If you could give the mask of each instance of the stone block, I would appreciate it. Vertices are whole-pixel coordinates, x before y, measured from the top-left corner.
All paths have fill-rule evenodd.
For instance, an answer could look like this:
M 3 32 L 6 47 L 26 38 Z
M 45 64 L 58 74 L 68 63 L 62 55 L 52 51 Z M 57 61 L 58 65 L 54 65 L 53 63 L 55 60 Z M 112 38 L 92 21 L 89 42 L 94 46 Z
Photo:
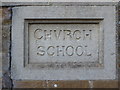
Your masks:
M 93 88 L 118 88 L 118 81 L 116 80 L 105 80 L 107 81 L 103 80 L 97 80 L 99 81 L 94 81 L 93 84 Z
M 90 6 L 37 6 L 17 7 L 13 8 L 12 27 L 12 70 L 12 79 L 17 80 L 86 80 L 113 79 L 117 79 L 116 70 L 116 57 L 117 53 L 116 48 L 116 6 L 112 5 L 113 6 Z
M 89 88 L 89 84 L 88 81 L 84 81 L 80 80 L 80 81 L 75 80 L 71 81 L 72 80 L 66 81 L 62 80 L 64 81 L 48 81 L 48 86 L 47 84 L 48 88 Z
M 28 81 L 30 80 L 26 81 L 13 81 L 14 87 L 12 88 L 37 88 L 35 89 L 40 88 L 47 88 L 46 85 L 45 81 L 36 81 L 38 80 L 34 81 Z

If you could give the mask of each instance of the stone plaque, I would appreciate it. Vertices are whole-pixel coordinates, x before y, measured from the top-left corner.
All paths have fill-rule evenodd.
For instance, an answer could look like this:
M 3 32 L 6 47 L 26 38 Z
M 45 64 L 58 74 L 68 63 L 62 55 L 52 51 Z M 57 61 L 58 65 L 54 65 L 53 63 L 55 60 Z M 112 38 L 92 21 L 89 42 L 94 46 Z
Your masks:
M 67 6 L 61 5 L 63 6 L 37 6 L 17 7 L 13 8 L 12 27 L 12 63 L 11 68 L 12 78 L 16 80 L 89 80 L 110 79 L 116 79 L 116 6 L 101 6 L 97 5 L 89 6 L 84 5 L 82 6 Z
M 61 20 L 53 19 L 49 19 L 47 20 L 43 19 L 41 20 L 25 20 L 25 34 L 26 38 L 25 43 L 26 50 L 25 51 L 25 58 L 26 66 L 28 63 L 28 65 L 32 64 L 32 66 L 34 65 L 44 68 L 44 67 L 55 68 L 63 68 L 74 67 L 78 68 L 83 66 L 87 67 L 88 66 L 90 67 L 103 65 L 103 61 L 102 63 L 103 57 L 103 49 L 103 30 L 104 29 L 100 28 L 102 24 L 102 19 L 91 19 L 93 20 L 87 19 L 77 19 L 79 20 L 73 19 L 59 19 Z

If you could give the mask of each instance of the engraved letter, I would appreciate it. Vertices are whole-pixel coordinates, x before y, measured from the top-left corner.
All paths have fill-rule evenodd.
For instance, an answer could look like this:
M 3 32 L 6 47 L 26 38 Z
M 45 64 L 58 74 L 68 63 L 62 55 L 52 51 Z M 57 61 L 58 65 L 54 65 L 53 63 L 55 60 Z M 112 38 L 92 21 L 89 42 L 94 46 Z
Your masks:
M 86 30 L 83 30 L 83 36 L 84 34 L 83 39 L 83 40 L 87 38 L 90 40 L 92 39 L 91 36 L 92 32 L 91 34 L 92 30 L 88 30 L 86 33 Z
M 49 31 L 45 30 L 44 29 L 44 33 L 45 37 L 44 40 L 48 39 L 47 38 L 51 39 L 51 34 L 52 30 L 50 30 L 50 33 L 46 33 Z
M 74 54 L 74 49 L 73 46 L 69 46 L 66 48 L 66 53 L 68 56 L 72 56 Z M 71 48 L 71 51 L 70 48 Z M 69 51 L 70 50 L 70 51 Z M 69 52 L 69 53 L 68 53 Z
M 65 45 L 64 47 L 63 45 L 61 50 L 59 46 L 55 46 L 57 47 L 57 56 L 59 56 L 60 51 L 62 54 L 63 57 L 64 55 L 64 49 Z
M 88 51 L 88 46 L 86 44 L 85 48 L 86 56 L 90 56 L 93 55 L 89 52 Z
M 81 37 L 80 32 L 81 34 L 80 30 L 75 30 L 73 33 L 74 38 L 77 40 L 79 40 L 81 38 L 80 35 Z
M 37 48 L 38 52 L 37 55 L 44 56 L 45 52 L 44 50 L 44 46 L 40 46 Z
M 66 38 L 66 34 L 70 39 L 72 38 L 71 34 L 71 30 L 64 30 L 64 36 L 63 40 L 67 39 Z
M 36 29 L 34 33 L 34 37 L 38 39 L 42 39 L 43 36 L 41 34 L 40 36 L 42 29 Z
M 53 56 L 54 54 L 54 46 L 49 46 L 47 50 L 47 54 L 50 56 Z M 51 49 L 52 53 L 49 52 L 52 47 L 52 51 Z
M 82 46 L 78 46 L 77 48 L 76 46 L 76 53 L 79 57 L 80 56 L 83 54 L 83 50 Z
M 58 29 L 59 33 L 57 34 L 56 32 L 58 31 L 54 30 L 54 33 L 57 40 L 58 40 L 60 36 L 60 32 L 61 34 L 62 30 L 59 31 Z

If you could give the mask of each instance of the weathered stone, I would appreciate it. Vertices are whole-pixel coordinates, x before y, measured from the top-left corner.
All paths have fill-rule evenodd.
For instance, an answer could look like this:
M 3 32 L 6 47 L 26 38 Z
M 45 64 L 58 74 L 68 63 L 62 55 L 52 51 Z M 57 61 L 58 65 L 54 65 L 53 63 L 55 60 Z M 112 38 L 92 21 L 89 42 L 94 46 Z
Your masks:
M 10 21 L 11 17 L 11 8 L 9 7 L 7 8 L 2 8 L 2 13 L 3 25 L 7 24 L 8 25 L 12 24 L 11 23 L 11 19 Z
M 2 78 L 2 9 L 0 7 L 0 78 Z M 0 85 L 0 87 L 1 87 L 1 86 Z
M 75 80 L 76 81 L 72 80 L 74 81 L 68 80 L 70 81 L 66 81 L 62 80 L 64 81 L 50 81 L 46 82 L 48 83 L 47 87 L 48 86 L 47 88 L 89 88 L 89 84 L 88 81 L 81 81 L 83 80 L 79 81 Z
M 30 80 L 26 81 L 13 81 L 14 87 L 12 88 L 47 88 L 45 81 L 36 81 L 38 80 L 34 81 L 28 81 Z
M 25 61 L 30 63 L 31 64 L 38 63 L 36 64 L 44 63 L 40 66 L 46 67 L 43 65 L 45 62 L 45 66 L 47 63 L 52 65 L 48 67 L 55 68 L 56 66 L 53 66 L 58 63 L 62 65 L 61 66 L 59 65 L 57 66 L 63 67 L 78 67 L 77 64 L 78 63 L 82 63 L 87 65 L 88 64 L 95 62 L 102 62 L 102 53 L 97 53 L 101 51 L 102 51 L 102 45 L 103 43 L 99 41 L 99 39 L 102 40 L 103 31 L 100 28 L 101 24 L 96 24 L 100 22 L 101 21 L 91 20 L 76 20 L 72 19 L 74 20 L 57 20 L 57 21 L 56 23 L 60 23 L 59 24 L 53 24 L 56 20 L 51 20 L 45 22 L 44 20 L 38 20 L 37 22 L 41 23 L 37 25 L 35 21 L 28 21 L 29 28 L 29 30 L 25 29 L 27 35 L 27 33 L 29 33 L 29 37 L 26 36 L 26 42 L 29 42 L 29 46 L 28 43 L 24 43 L 26 44 L 25 55 L 26 59 Z M 44 23 L 52 23 L 50 24 L 42 24 L 41 25 L 42 21 Z M 88 24 L 88 22 L 96 22 L 96 23 L 92 23 Z M 28 51 L 27 47 L 29 47 L 29 52 L 26 51 Z M 63 24 L 62 22 L 66 23 L 68 24 Z M 30 22 L 31 23 L 31 22 L 33 23 L 29 25 Z M 71 63 L 71 65 L 67 65 L 70 63 Z M 26 54 L 29 53 L 29 56 Z M 99 30 L 99 34 L 98 32 Z M 93 56 L 94 54 L 94 58 Z M 28 58 L 28 62 L 27 60 Z M 94 65 L 96 65 L 95 63 Z M 83 22 L 85 23 L 82 23 Z M 74 24 L 75 23 L 77 24 Z M 27 25 L 26 26 L 27 28 Z M 54 63 L 51 63 L 52 62 Z M 82 67 L 82 64 L 81 65 Z M 92 68 L 92 65 L 91 66 Z
M 43 81 L 39 80 L 38 82 L 38 80 L 32 81 L 29 80 L 25 81 L 27 80 L 21 81 L 14 81 L 16 80 L 13 81 L 14 87 L 12 88 L 89 88 L 89 84 L 88 81 L 81 81 L 75 80 L 71 81 L 70 79 L 70 81 L 66 81 L 62 80 L 63 81 L 59 80 L 61 81 Z
M 10 25 L 3 25 L 2 28 L 2 52 L 5 53 L 9 53 L 10 43 Z
M 0 52 L 2 52 L 2 29 L 0 28 L 1 29 L 0 32 Z
M 116 46 L 116 7 L 114 6 L 29 6 L 27 7 L 19 7 L 13 8 L 12 33 L 12 79 L 18 80 L 22 79 L 23 81 L 24 79 L 31 80 L 84 80 L 89 80 L 110 79 L 116 79 Z M 37 35 L 32 34 L 35 28 L 35 30 L 39 29 L 39 32 L 41 32 L 41 28 L 46 30 L 48 31 L 52 29 L 56 28 L 61 29 L 62 26 L 64 27 L 62 29 L 72 29 L 71 33 L 74 32 L 74 28 L 76 29 L 81 28 L 82 24 L 86 27 L 81 29 L 87 29 L 89 28 L 94 30 L 92 34 L 94 35 L 94 37 L 93 41 L 89 41 L 86 43 L 91 43 L 89 49 L 92 52 L 89 55 L 91 59 L 90 59 L 93 63 L 90 62 L 89 59 L 86 59 L 87 56 L 79 59 L 78 61 L 78 56 L 73 57 L 71 56 L 66 57 L 60 56 L 59 59 L 52 57 L 48 56 L 43 58 L 43 56 L 33 56 L 36 54 L 43 55 L 44 51 L 43 48 L 38 50 L 36 50 L 36 46 L 44 44 L 42 45 L 46 46 L 51 44 L 53 45 L 60 44 L 67 45 L 68 41 L 73 46 L 75 45 L 86 44 L 82 41 L 77 44 L 74 40 L 72 41 L 68 40 L 67 42 L 64 42 L 64 40 L 60 40 L 55 42 L 54 38 L 53 41 L 47 40 L 47 43 L 44 43 L 44 39 L 43 41 L 38 41 L 34 39 Z M 59 26 L 58 27 L 56 23 L 60 24 L 64 22 L 64 25 Z M 69 26 L 70 22 L 69 23 L 70 18 L 73 23 L 70 24 L 74 27 Z M 47 54 L 52 55 L 50 50 Z M 77 22 L 79 24 L 78 26 L 74 26 Z M 48 27 L 48 22 L 52 26 Z M 91 24 L 95 24 L 94 28 L 93 26 L 92 28 Z M 70 51 L 66 53 L 70 55 L 71 55 Z M 38 36 L 37 38 L 41 39 L 42 37 Z M 43 22 L 46 27 L 42 26 Z M 40 24 L 39 20 L 43 20 Z M 43 35 L 45 31 L 42 34 L 43 38 L 44 36 Z M 84 63 L 85 59 L 87 63 Z M 90 56 L 91 54 L 92 53 L 92 54 L 94 56 Z M 81 22 L 81 24 L 79 20 L 83 21 Z M 47 37 L 48 35 L 49 37 L 48 33 L 47 31 Z M 37 32 L 38 35 L 41 34 Z M 67 33 L 67 35 L 72 36 Z M 91 57 L 95 58 L 93 60 Z M 88 33 L 89 34 L 87 31 L 86 37 Z M 93 54 L 97 54 L 95 56 Z M 52 34 L 51 39 L 53 36 Z M 80 61 L 81 59 L 81 62 L 77 62 Z M 31 22 L 28 21 L 31 20 Z M 92 51 L 90 49 L 94 50 Z M 34 24 L 33 26 L 31 25 Z M 56 30 L 59 31 L 61 30 Z M 96 44 L 94 43 L 97 42 Z M 61 63 L 60 61 L 61 58 Z
M 2 88 L 2 81 L 1 77 L 3 76 L 3 88 L 11 88 L 12 84 L 10 77 L 10 73 L 9 71 L 11 70 L 10 66 L 11 60 L 10 62 L 10 58 L 13 58 L 10 55 L 11 51 L 9 50 L 11 49 L 10 44 L 11 43 L 10 40 L 11 29 L 9 28 L 13 27 L 11 25 L 11 17 L 12 13 L 11 12 L 11 8 L 7 7 L 2 7 L 3 9 L 4 10 L 0 9 L 0 21 L 1 21 L 3 17 L 3 29 L 1 29 L 5 31 L 3 31 L 3 35 L 1 35 L 0 36 L 3 36 L 3 67 L 4 68 L 0 68 L 0 69 L 3 69 L 3 75 L 1 74 L 2 70 L 0 70 L 0 88 Z M 81 87 L 88 87 L 88 82 L 86 81 L 67 81 L 59 81 L 61 80 L 55 81 L 51 81 L 53 80 L 47 81 L 30 81 L 22 81 L 18 80 L 20 81 L 14 81 L 14 87 L 17 88 L 46 88 L 44 87 L 51 88 L 64 88 L 62 87 L 68 88 L 66 87 L 70 88 L 71 86 L 71 88 L 76 87 L 74 88 Z M 30 5 L 36 6 L 36 5 L 41 7 L 41 6 L 45 7 L 52 6 L 57 6 L 54 8 L 61 6 L 67 6 L 65 7 L 72 6 L 85 6 L 85 7 L 89 5 L 93 7 L 96 7 L 97 5 L 101 7 L 105 7 L 105 6 L 109 7 L 113 6 L 113 8 L 115 4 L 111 2 L 112 3 L 99 3 L 101 2 L 95 3 L 89 2 L 83 3 L 85 2 L 80 3 L 76 2 L 69 3 L 65 2 L 66 3 L 62 2 L 57 3 L 49 2 L 42 2 L 44 3 L 38 2 L 33 3 L 32 1 L 31 3 L 25 2 L 20 3 L 14 2 L 7 2 L 2 4 L 6 6 L 11 6 L 16 7 L 14 6 L 21 7 L 26 7 Z M 115 88 L 120 85 L 120 83 L 118 83 L 119 85 L 117 85 L 116 81 L 112 80 L 98 80 L 96 81 L 91 81 L 90 85 L 89 86 L 96 88 Z M 118 66 L 117 68 L 119 72 L 117 72 L 117 73 L 119 77 L 115 79 L 120 79 L 120 63 L 119 65 L 120 57 L 120 50 L 118 50 L 118 60 L 117 64 Z M 36 67 L 35 68 L 33 67 L 31 68 L 30 66 L 30 69 L 34 70 L 35 69 L 40 69 L 41 71 L 41 68 L 35 64 L 32 65 Z M 0 60 L 1 60 L 2 56 L 1 49 L 0 50 Z M 28 73 L 26 77 L 31 75 L 31 73 L 33 74 L 34 72 L 31 72 L 29 75 Z M 1 67 L 2 67 L 2 61 L 0 61 L 0 66 Z M 118 35 L 120 35 L 120 31 L 118 28 Z M 115 70 L 111 71 L 107 74 L 111 74 L 111 72 L 115 72 L 113 71 Z M 44 14 L 44 16 L 46 19 L 46 15 L 48 14 Z M 110 19 L 111 23 L 112 22 L 115 21 Z M 113 67 L 115 65 L 110 65 L 112 64 L 108 65 Z M 119 46 L 120 46 L 118 42 L 118 48 L 120 48 Z M 118 40 L 120 40 L 120 37 L 118 37 Z M 34 61 L 32 58 L 30 61 Z M 111 39 L 108 39 L 108 43 L 110 40 Z M 120 15 L 119 17 L 119 22 L 120 20 Z M 36 60 L 38 62 L 42 62 L 37 60 Z M 39 73 L 35 73 L 36 74 L 40 75 L 39 74 Z M 61 73 L 60 75 L 63 74 L 65 73 Z M 112 18 L 111 16 L 108 18 Z M 112 9 L 108 10 L 111 11 Z M 108 26 L 106 27 L 109 27 L 109 23 Z M 110 59 L 107 61 L 109 62 Z M 70 13 L 69 13 L 70 15 L 72 14 Z M 43 82 L 45 83 L 43 84 L 42 82 Z M 61 12 L 62 14 L 62 9 Z M 108 12 L 107 9 L 106 11 Z M 66 15 L 65 13 L 64 16 Z M 74 16 L 73 13 L 72 15 Z M 2 43 L 1 41 L 0 44 Z M 24 71 L 23 74 L 25 73 Z M 88 72 L 87 74 L 89 75 Z M 58 76 L 60 77 L 59 74 Z M 91 83 L 94 82 L 93 84 Z M 2 6 L 1 4 L 0 6 Z M 120 11 L 117 13 L 119 13 Z M 53 11 L 52 13 L 54 13 Z M 2 14 L 3 12 L 3 16 Z M 94 14 L 96 14 L 95 12 Z M 111 29 L 110 27 L 109 29 Z M 0 33 L 1 34 L 1 30 Z M 111 43 L 113 43 L 112 41 Z M 2 47 L 1 45 L 0 47 Z M 105 48 L 107 48 L 106 46 Z M 109 58 L 111 57 L 107 57 Z M 50 60 L 49 58 L 48 60 Z M 112 60 L 114 60 L 113 58 Z M 105 63 L 107 63 L 106 61 Z M 29 69 L 29 67 L 27 68 Z M 58 67 L 57 69 L 59 69 Z M 44 70 L 46 70 L 45 68 Z M 39 70 L 37 71 L 39 72 Z M 94 75 L 96 75 L 95 73 Z M 107 79 L 106 77 L 105 79 Z M 72 9 L 71 10 L 72 12 Z M 91 12 L 91 9 L 90 10 Z M 120 25 L 120 22 L 119 23 Z M 97 38 L 96 39 L 97 41 Z M 112 45 L 111 46 L 112 48 Z M 109 53 L 109 50 L 108 51 Z M 21 58 L 21 55 L 20 56 Z M 27 73 L 27 70 L 26 71 Z M 79 70 L 78 71 L 79 73 Z M 54 74 L 53 75 L 54 77 Z M 80 82 L 82 83 L 79 83 Z
M 0 7 L 0 90 L 2 87 L 2 9 Z
M 93 84 L 93 88 L 118 88 L 118 81 L 116 80 L 105 80 L 107 81 L 103 80 L 97 80 L 99 81 L 94 81 Z
M 10 55 L 10 51 L 11 53 L 10 48 L 10 36 L 11 28 L 10 30 L 11 23 L 11 19 L 10 21 L 11 17 L 11 8 L 7 7 L 3 7 L 2 10 L 2 72 L 3 84 L 2 82 L 3 86 L 1 87 L 6 88 L 11 88 L 12 86 L 12 84 L 10 74 L 10 57 L 11 59 Z
M 0 52 L 0 78 L 2 78 L 2 52 Z
M 0 78 L 0 89 L 2 89 L 2 78 Z
M 97 1 L 99 0 L 96 1 L 98 2 L 94 1 L 96 2 L 89 0 L 91 1 L 87 0 L 89 1 L 86 0 L 82 1 L 84 0 L 80 0 L 80 2 L 77 1 L 79 0 L 74 1 L 76 0 L 72 1 L 72 0 L 71 1 L 69 0 L 68 2 L 64 1 L 64 0 L 59 2 L 58 0 L 57 2 L 42 0 L 44 1 L 36 2 L 33 3 L 33 1 L 31 2 L 2 2 L 2 5 L 0 6 L 12 6 L 10 7 L 15 6 L 88 6 L 86 5 L 94 6 L 98 6 L 96 5 L 101 6 L 110 6 L 117 5 L 118 4 L 118 0 L 113 1 L 115 2 L 108 0 L 110 1 L 106 0 L 107 1 L 103 2 L 104 0 L 103 1 L 101 0 Z

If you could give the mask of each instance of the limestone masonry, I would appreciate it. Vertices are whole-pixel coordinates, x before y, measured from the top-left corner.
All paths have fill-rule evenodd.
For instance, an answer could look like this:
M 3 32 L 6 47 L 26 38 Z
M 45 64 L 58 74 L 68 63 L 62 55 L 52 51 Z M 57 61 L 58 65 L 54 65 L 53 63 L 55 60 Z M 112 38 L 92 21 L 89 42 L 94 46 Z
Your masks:
M 87 80 L 112 79 L 116 79 L 116 7 L 114 6 L 29 6 L 25 7 L 17 7 L 13 8 L 12 26 L 12 78 L 16 80 L 73 80 Z

